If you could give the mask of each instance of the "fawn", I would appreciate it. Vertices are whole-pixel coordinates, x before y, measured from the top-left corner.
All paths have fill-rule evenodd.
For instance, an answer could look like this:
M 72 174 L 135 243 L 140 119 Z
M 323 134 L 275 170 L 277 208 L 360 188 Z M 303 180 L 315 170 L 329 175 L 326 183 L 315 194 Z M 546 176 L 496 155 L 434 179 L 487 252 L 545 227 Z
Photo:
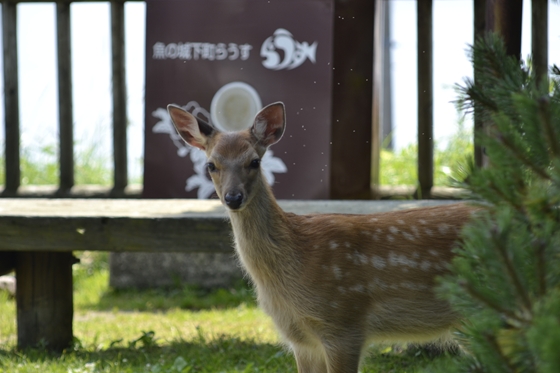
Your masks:
M 358 372 L 362 352 L 373 342 L 415 342 L 446 341 L 459 320 L 446 301 L 439 300 L 433 292 L 436 276 L 444 273 L 453 255 L 451 251 L 462 227 L 473 210 L 464 204 L 458 204 L 368 215 L 327 214 L 299 215 L 284 212 L 279 206 L 260 169 L 260 162 L 267 148 L 280 140 L 285 130 L 285 111 L 283 103 L 279 102 L 267 106 L 258 113 L 251 128 L 241 132 L 221 132 L 177 106 L 169 105 L 168 110 L 177 131 L 188 144 L 204 150 L 208 158 L 207 167 L 219 197 L 225 206 L 231 220 L 237 254 L 255 286 L 259 304 L 272 318 L 283 339 L 293 351 L 299 373 L 323 373 Z

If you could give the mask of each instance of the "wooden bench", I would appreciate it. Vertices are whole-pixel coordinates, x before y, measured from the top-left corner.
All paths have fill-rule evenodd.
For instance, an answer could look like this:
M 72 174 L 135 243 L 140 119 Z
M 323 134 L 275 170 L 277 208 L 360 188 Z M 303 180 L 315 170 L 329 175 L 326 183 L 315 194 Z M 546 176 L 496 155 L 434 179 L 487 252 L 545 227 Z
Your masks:
M 51 350 L 62 350 L 72 343 L 73 297 L 72 264 L 78 262 L 71 252 L 86 250 L 120 252 L 232 252 L 231 230 L 225 211 L 218 200 L 60 199 L 7 199 L 0 199 L 0 274 L 16 269 L 17 287 L 16 295 L 18 347 L 23 348 L 44 344 Z M 311 213 L 372 213 L 454 202 L 424 200 L 420 201 L 279 201 L 284 210 L 300 214 Z

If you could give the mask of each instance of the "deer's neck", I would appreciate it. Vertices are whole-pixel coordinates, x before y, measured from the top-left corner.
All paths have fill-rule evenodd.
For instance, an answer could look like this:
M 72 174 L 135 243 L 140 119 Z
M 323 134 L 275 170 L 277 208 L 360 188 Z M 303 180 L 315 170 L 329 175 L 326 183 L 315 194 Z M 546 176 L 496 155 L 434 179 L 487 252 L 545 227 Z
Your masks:
M 286 270 L 290 272 L 290 268 L 283 267 L 280 263 L 293 263 L 295 254 L 291 239 L 292 235 L 290 226 L 286 215 L 277 203 L 269 187 L 263 182 L 255 192 L 255 196 L 242 211 L 229 211 L 237 250 L 241 260 L 248 272 L 257 282 L 271 280 L 276 277 L 287 275 Z M 276 273 L 281 269 L 283 273 Z

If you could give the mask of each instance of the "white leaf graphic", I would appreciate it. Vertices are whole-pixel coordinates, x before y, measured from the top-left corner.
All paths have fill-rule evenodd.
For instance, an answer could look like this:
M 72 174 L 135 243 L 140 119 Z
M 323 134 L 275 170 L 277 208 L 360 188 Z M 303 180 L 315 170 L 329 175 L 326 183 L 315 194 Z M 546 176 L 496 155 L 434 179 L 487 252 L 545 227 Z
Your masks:
M 186 181 L 185 190 L 190 192 L 197 188 L 197 198 L 202 199 L 210 198 L 215 191 L 214 186 L 206 171 L 207 156 L 201 149 L 191 147 L 185 143 L 175 130 L 170 117 L 166 109 L 162 108 L 158 108 L 151 114 L 155 117 L 161 119 L 153 126 L 152 131 L 156 133 L 168 134 L 170 138 L 176 147 L 178 156 L 183 157 L 190 156 L 195 174 L 190 176 Z M 261 168 L 266 179 L 269 185 L 273 185 L 275 180 L 274 173 L 287 173 L 287 168 L 283 161 L 279 158 L 273 156 L 273 151 L 268 151 L 263 157 L 261 164 Z M 209 112 L 203 108 L 195 101 L 190 101 L 184 108 L 197 116 L 207 118 L 209 123 L 212 122 Z

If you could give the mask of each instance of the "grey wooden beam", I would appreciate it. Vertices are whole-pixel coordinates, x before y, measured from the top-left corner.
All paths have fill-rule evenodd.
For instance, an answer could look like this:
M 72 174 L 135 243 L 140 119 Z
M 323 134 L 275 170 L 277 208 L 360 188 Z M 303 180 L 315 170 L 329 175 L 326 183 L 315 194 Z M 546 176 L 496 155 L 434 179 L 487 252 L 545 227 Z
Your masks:
M 112 84 L 113 106 L 113 142 L 114 164 L 114 182 L 113 195 L 120 196 L 124 194 L 124 190 L 128 183 L 127 170 L 127 100 L 126 83 L 125 64 L 124 5 L 124 1 L 111 1 L 111 29 L 112 51 Z
M 56 2 L 57 40 L 58 72 L 58 92 L 59 126 L 59 155 L 60 175 L 58 195 L 67 195 L 74 184 L 73 117 L 72 78 L 71 53 L 71 36 L 70 1 Z
M 0 199 L 0 251 L 21 252 L 25 251 L 46 252 L 64 252 L 88 250 L 94 251 L 159 252 L 232 252 L 232 237 L 231 228 L 224 209 L 219 201 L 189 200 L 53 199 L 7 199 Z M 280 206 L 286 211 L 300 214 L 319 213 L 335 213 L 368 214 L 450 203 L 454 201 L 412 201 L 280 201 Z
M 419 185 L 415 198 L 424 199 L 430 198 L 431 192 L 433 185 L 433 174 L 434 170 L 433 161 L 433 47 L 433 21 L 432 0 L 417 0 L 417 39 L 418 37 L 417 64 L 418 84 L 417 89 L 418 111 L 418 179 Z
M 5 188 L 3 192 L 4 195 L 15 195 L 20 185 L 21 172 L 20 171 L 20 136 L 19 113 L 18 63 L 17 44 L 17 4 L 11 1 L 2 1 L 2 8 L 3 57 L 4 81 L 4 102 L 5 124 Z

